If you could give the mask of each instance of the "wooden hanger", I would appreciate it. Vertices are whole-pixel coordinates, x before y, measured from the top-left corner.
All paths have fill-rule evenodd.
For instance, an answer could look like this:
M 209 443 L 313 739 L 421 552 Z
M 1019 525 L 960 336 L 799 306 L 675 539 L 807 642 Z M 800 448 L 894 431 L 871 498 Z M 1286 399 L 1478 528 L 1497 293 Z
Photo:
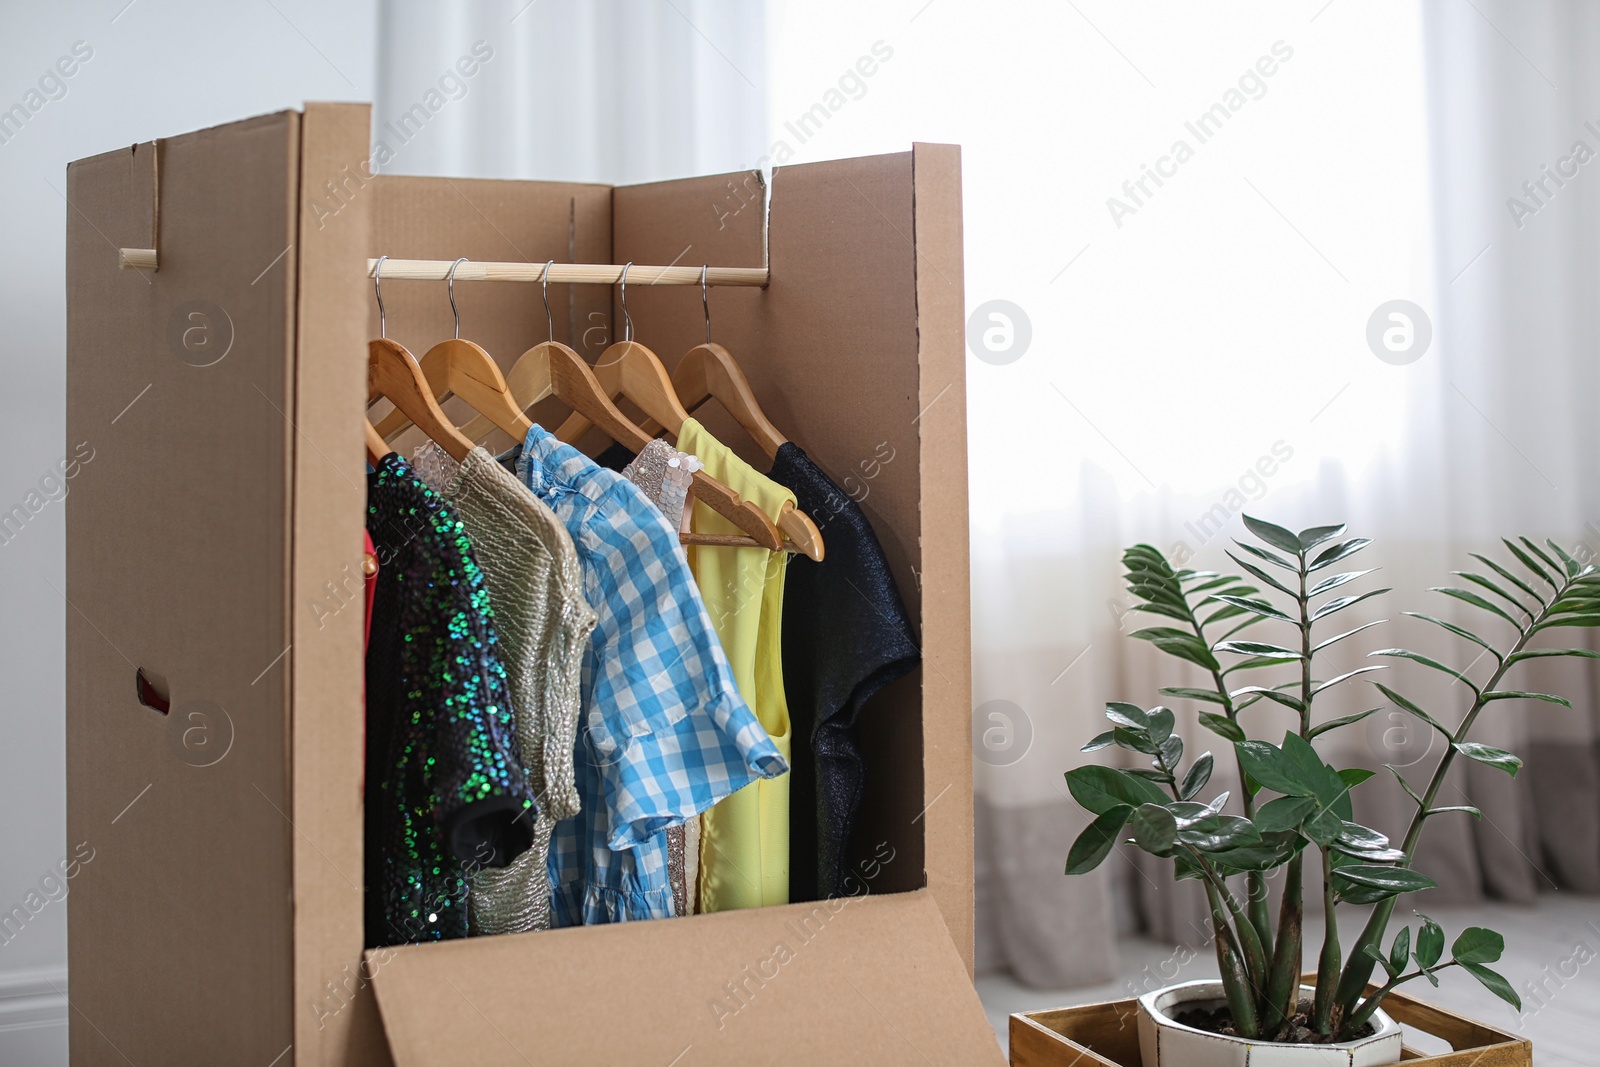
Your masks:
M 380 396 L 389 399 L 400 412 L 459 462 L 464 462 L 476 446 L 443 415 L 416 359 L 401 345 L 385 337 L 369 341 L 368 377 L 369 381 L 369 404 Z
M 701 282 L 706 329 L 706 342 L 691 349 L 680 361 L 668 385 L 679 411 L 692 412 L 712 398 L 716 398 L 770 459 L 776 459 L 778 448 L 788 440 L 764 415 L 740 367 L 723 346 L 711 341 L 708 295 L 706 283 L 707 267 L 703 266 Z M 825 557 L 825 545 L 820 531 L 809 516 L 786 501 L 776 524 L 790 541 L 811 560 L 820 561 Z
M 462 258 L 453 263 L 448 280 L 450 300 L 455 320 L 455 336 L 432 347 L 420 360 L 420 366 L 436 400 L 441 402 L 453 395 L 461 397 L 479 416 L 519 441 L 525 437 L 532 424 L 516 404 L 494 359 L 480 345 L 460 339 L 460 319 L 453 293 L 453 279 L 456 267 L 468 259 Z M 392 437 L 412 422 L 397 408 L 378 423 L 376 430 L 385 439 Z M 476 418 L 462 434 L 470 440 L 479 440 L 487 430 L 476 434 L 469 431 L 480 420 Z
M 375 467 L 385 455 L 392 451 L 369 419 L 365 419 L 365 439 L 368 462 Z
M 755 397 L 741 368 L 724 347 L 710 340 L 689 350 L 680 361 L 672 376 L 673 388 L 683 407 L 692 412 L 711 399 L 717 399 L 770 459 L 775 459 L 778 448 L 788 440 L 766 417 Z
M 601 387 L 589 365 L 576 351 L 561 343 L 550 340 L 536 345 L 518 358 L 504 378 L 515 404 L 523 411 L 553 395 L 614 440 L 636 452 L 641 451 L 653 438 L 627 419 Z M 679 535 L 683 544 L 728 545 L 755 545 L 775 551 L 782 547 L 782 538 L 776 526 L 755 504 L 741 499 L 733 490 L 700 470 L 693 473 L 694 496 L 742 530 L 748 537 L 707 535 L 686 533 Z M 553 327 L 546 296 L 547 326 Z
M 380 313 L 380 338 L 370 341 L 368 361 L 369 404 L 379 396 L 388 398 L 400 412 L 459 462 L 464 462 L 475 446 L 444 416 L 416 359 L 403 346 L 385 337 L 386 318 L 381 297 L 380 279 L 383 260 L 380 256 L 374 276 L 375 289 Z M 375 446 L 369 437 L 369 451 Z

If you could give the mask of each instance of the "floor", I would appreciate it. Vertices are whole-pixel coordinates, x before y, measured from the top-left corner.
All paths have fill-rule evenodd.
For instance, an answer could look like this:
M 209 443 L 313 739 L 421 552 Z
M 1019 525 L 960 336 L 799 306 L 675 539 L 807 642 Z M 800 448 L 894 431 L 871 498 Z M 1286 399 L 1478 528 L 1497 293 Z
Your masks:
M 1444 973 L 1438 990 L 1421 980 L 1402 988 L 1416 996 L 1498 1028 L 1527 1036 L 1534 1042 L 1534 1063 L 1540 1067 L 1591 1067 L 1600 1062 L 1600 898 L 1552 895 L 1530 909 L 1501 904 L 1435 909 L 1428 913 L 1445 928 L 1449 940 L 1465 926 L 1484 925 L 1505 935 L 1507 951 L 1495 968 L 1509 979 L 1524 1001 L 1521 1015 L 1457 969 Z M 1005 975 L 980 976 L 977 989 L 1003 1049 L 1006 1045 L 1010 1013 L 1125 998 L 1172 982 L 1216 976 L 1215 957 L 1208 951 L 1196 954 L 1149 940 L 1128 940 L 1120 945 L 1124 976 L 1118 982 L 1072 990 L 1041 990 L 1024 987 Z M 1444 1052 L 1448 1046 L 1430 1036 L 1407 1032 L 1407 1044 L 1426 1052 Z M 1306 923 L 1307 970 L 1312 970 L 1321 940 L 1321 927 Z

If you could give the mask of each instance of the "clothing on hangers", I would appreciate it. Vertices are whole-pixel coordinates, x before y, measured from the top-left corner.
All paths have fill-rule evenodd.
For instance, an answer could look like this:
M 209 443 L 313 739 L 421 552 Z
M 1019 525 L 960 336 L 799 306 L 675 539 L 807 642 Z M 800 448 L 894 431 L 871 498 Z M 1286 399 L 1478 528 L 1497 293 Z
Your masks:
M 781 662 L 781 626 L 787 553 L 756 547 L 689 547 L 690 567 L 744 697 L 787 762 L 791 736 Z M 789 902 L 789 783 L 787 777 L 767 780 L 718 804 L 703 820 L 699 887 L 701 908 L 708 912 L 781 904 Z M 699 459 L 707 472 L 776 521 L 785 503 L 794 505 L 794 494 L 763 475 L 710 435 L 696 419 L 688 418 L 682 424 L 676 445 Z M 693 507 L 692 530 L 708 534 L 739 533 L 724 519 L 698 503 Z
M 567 525 L 584 567 L 585 595 L 598 616 L 584 673 L 583 719 L 574 762 L 583 811 L 556 824 L 549 863 L 552 888 L 552 926 L 670 917 L 677 913 L 667 870 L 666 828 L 681 824 L 748 784 L 787 773 L 788 763 L 743 699 L 670 524 L 633 483 L 597 465 L 538 426 L 531 428 L 518 459 L 518 476 Z
M 531 845 L 537 807 L 536 792 L 524 771 L 486 583 L 460 519 L 399 455 L 389 452 L 367 476 L 368 528 L 380 563 L 366 663 L 366 945 L 373 946 L 461 937 L 469 933 L 468 877 L 479 868 L 506 866 Z
M 780 445 L 768 476 L 794 492 L 800 508 L 813 517 L 827 540 L 827 556 L 821 563 L 795 556 L 787 572 L 783 611 L 783 673 L 795 738 L 791 760 L 791 896 L 796 901 L 851 895 L 842 883 L 849 872 L 851 840 L 865 787 L 866 768 L 857 733 L 866 705 L 878 691 L 917 667 L 921 658 L 914 630 L 881 546 L 864 512 L 797 446 L 790 442 Z M 877 842 L 856 842 L 857 847 L 869 852 Z
M 695 456 L 677 451 L 661 439 L 653 439 L 636 456 L 620 445 L 612 445 L 631 456 L 619 473 L 640 488 L 641 492 L 660 509 L 667 520 L 676 529 L 683 530 L 689 495 L 693 481 L 692 472 L 700 466 Z M 668 858 L 668 873 L 678 915 L 688 915 L 697 912 L 700 835 L 700 820 L 696 818 L 667 830 Z
M 546 865 L 554 822 L 579 812 L 572 757 L 580 708 L 580 673 L 596 615 L 583 596 L 581 564 L 569 533 L 553 512 L 480 446 L 459 464 L 430 440 L 415 449 L 415 467 L 458 513 L 472 541 L 487 584 L 510 686 L 520 753 L 541 803 L 532 846 L 506 868 L 477 870 L 471 877 L 471 932 L 475 935 L 522 932 L 549 928 L 550 884 Z

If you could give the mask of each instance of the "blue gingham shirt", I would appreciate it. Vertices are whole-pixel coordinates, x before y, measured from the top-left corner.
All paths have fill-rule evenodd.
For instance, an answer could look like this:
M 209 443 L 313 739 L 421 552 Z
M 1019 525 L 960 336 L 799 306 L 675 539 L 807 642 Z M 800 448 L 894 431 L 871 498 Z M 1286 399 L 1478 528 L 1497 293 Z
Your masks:
M 517 475 L 562 521 L 575 542 L 584 569 L 585 596 L 598 615 L 582 677 L 582 720 L 574 759 L 582 812 L 556 824 L 549 859 L 553 927 L 669 917 L 676 913 L 668 871 L 666 829 L 681 824 L 753 781 L 786 773 L 787 763 L 742 697 L 688 567 L 676 531 L 637 487 L 534 425 L 517 460 Z

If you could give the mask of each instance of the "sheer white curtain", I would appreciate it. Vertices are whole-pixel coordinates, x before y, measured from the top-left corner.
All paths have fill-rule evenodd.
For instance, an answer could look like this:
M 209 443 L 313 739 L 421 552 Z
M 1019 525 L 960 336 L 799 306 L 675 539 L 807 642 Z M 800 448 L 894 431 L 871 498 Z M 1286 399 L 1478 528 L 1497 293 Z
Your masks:
M 733 0 L 674 0 L 648 3 L 600 4 L 571 0 L 499 0 L 470 4 L 441 4 L 423 0 L 393 0 L 380 8 L 378 89 L 374 109 L 375 140 L 388 140 L 394 158 L 380 168 L 393 173 L 630 183 L 733 170 L 755 164 L 765 142 L 766 85 L 765 6 Z M 473 75 L 456 66 L 465 56 Z M 428 112 L 419 123 L 418 104 Z

